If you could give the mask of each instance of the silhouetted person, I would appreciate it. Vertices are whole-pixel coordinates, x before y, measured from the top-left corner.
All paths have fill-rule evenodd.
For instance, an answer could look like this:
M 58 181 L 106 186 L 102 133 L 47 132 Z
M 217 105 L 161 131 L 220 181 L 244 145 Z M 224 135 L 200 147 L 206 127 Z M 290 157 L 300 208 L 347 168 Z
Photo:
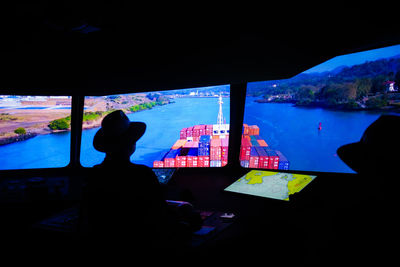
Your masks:
M 182 235 L 190 235 L 192 231 L 180 228 L 180 220 L 167 205 L 162 190 L 156 176 L 149 167 L 132 163 L 129 158 L 135 151 L 136 143 L 146 131 L 146 125 L 141 122 L 130 122 L 127 116 L 122 111 L 118 110 L 107 115 L 103 120 L 100 128 L 94 137 L 93 144 L 96 150 L 106 153 L 105 159 L 101 164 L 94 166 L 93 172 L 89 177 L 88 184 L 84 194 L 84 201 L 87 205 L 85 209 L 88 217 L 88 225 L 89 239 L 98 245 L 108 246 L 112 249 L 127 242 L 132 246 L 136 246 L 143 249 L 148 246 L 163 246 L 163 242 L 170 242 L 182 239 Z
M 399 173 L 400 161 L 400 116 L 390 115 L 382 115 L 366 129 L 360 141 L 342 146 L 336 151 L 340 158 L 359 175 L 349 185 L 353 191 L 351 195 L 356 201 L 353 208 L 345 214 L 342 236 L 348 237 L 346 246 L 354 249 L 358 247 L 365 262 L 377 261 L 382 264 L 387 261 L 388 263 L 392 261 L 397 253 L 393 246 L 398 238 L 398 214 L 400 177 Z M 354 202 L 349 201 L 349 206 Z M 347 186 L 345 180 L 343 186 Z
M 304 240 L 308 238 L 306 247 L 312 247 L 316 250 L 315 257 L 320 257 L 321 260 L 329 260 L 331 264 L 348 263 L 366 264 L 392 262 L 396 253 L 394 244 L 398 237 L 398 227 L 399 181 L 400 117 L 392 115 L 382 115 L 366 129 L 359 142 L 344 145 L 337 149 L 338 156 L 358 174 L 340 174 L 330 173 L 322 174 L 298 195 L 293 197 L 294 204 L 301 203 L 301 213 L 306 214 L 304 227 L 310 227 L 310 231 L 303 235 Z
M 342 160 L 351 168 L 359 174 L 369 177 L 373 176 L 373 180 L 382 182 L 388 178 L 381 175 L 384 174 L 390 174 L 394 172 L 398 172 L 400 141 L 400 116 L 392 115 L 382 115 L 366 129 L 360 141 L 342 146 L 343 147 L 338 148 L 337 153 Z M 377 177 L 381 177 L 382 178 L 377 180 Z

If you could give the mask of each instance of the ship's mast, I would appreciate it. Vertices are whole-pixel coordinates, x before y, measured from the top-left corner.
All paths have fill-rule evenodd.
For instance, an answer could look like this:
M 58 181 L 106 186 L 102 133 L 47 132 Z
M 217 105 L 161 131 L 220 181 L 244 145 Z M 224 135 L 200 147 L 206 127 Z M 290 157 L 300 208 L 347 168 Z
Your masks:
M 218 104 L 219 102 L 219 111 L 217 120 L 217 124 L 220 125 L 224 124 L 223 116 L 222 107 L 223 102 L 222 100 L 222 96 L 220 93 Z

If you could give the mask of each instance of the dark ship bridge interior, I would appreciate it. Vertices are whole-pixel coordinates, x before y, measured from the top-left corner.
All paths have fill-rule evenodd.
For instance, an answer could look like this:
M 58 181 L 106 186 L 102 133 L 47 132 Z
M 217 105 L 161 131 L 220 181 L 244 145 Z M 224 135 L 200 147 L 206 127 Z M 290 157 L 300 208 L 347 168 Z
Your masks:
M 228 192 L 224 189 L 251 170 L 260 170 L 256 167 L 245 168 L 241 166 L 241 147 L 248 82 L 288 79 L 337 56 L 392 46 L 400 43 L 397 14 L 390 12 L 390 7 L 358 7 L 342 6 L 281 6 L 263 5 L 246 8 L 242 6 L 193 5 L 181 6 L 164 3 L 146 7 L 123 2 L 104 4 L 94 2 L 69 1 L 65 3 L 15 4 L 2 22 L 2 67 L 0 89 L 0 96 L 70 96 L 71 102 L 69 160 L 65 167 L 34 167 L 8 168 L 0 161 L 0 222 L 4 256 L 14 258 L 31 253 L 27 261 L 88 255 L 91 248 L 96 248 L 98 254 L 91 254 L 91 258 L 101 261 L 108 256 L 112 260 L 148 255 L 150 259 L 178 261 L 188 260 L 210 262 L 214 259 L 233 263 L 238 259 L 249 262 L 306 264 L 349 261 L 360 262 L 387 259 L 394 254 L 388 251 L 396 230 L 384 211 L 373 213 L 373 205 L 385 205 L 385 202 L 363 204 L 361 195 L 371 193 L 356 187 L 363 178 L 354 172 L 317 171 L 305 168 L 283 171 L 288 174 L 306 174 L 318 177 L 310 185 L 287 201 Z M 93 243 L 80 225 L 83 188 L 93 168 L 81 165 L 81 153 L 85 96 L 100 96 L 137 93 L 166 92 L 170 90 L 215 86 L 230 85 L 229 117 L 229 146 L 226 166 L 205 168 L 172 168 L 171 180 L 161 185 L 167 200 L 191 202 L 193 210 L 203 218 L 202 227 L 181 244 L 167 242 L 154 247 L 133 237 L 142 229 L 121 231 L 110 240 L 101 238 L 103 231 L 97 232 Z M 120 180 L 114 176 L 122 176 L 126 179 L 140 179 L 134 175 L 117 171 L 109 179 L 110 185 Z M 129 209 L 115 221 L 125 217 L 141 218 L 139 213 Z M 104 226 L 104 232 L 111 233 L 119 224 Z M 134 195 L 139 189 L 133 186 L 130 190 Z M 141 254 L 145 247 L 152 253 Z M 104 218 L 114 216 L 105 212 Z

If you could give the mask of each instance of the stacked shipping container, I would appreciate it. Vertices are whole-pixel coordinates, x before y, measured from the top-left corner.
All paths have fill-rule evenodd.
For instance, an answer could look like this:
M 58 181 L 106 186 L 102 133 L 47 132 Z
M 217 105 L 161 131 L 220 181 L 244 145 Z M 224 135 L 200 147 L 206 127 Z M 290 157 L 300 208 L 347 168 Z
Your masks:
M 275 169 L 289 170 L 290 164 L 286 157 L 279 151 L 271 149 L 265 141 L 260 137 L 259 132 L 259 127 L 255 125 L 250 126 L 246 124 L 243 125 L 241 148 L 240 151 L 240 160 L 241 166 L 248 168 Z
M 192 127 L 184 128 L 180 132 L 180 139 L 176 141 L 169 152 L 161 159 L 153 162 L 153 167 L 157 168 L 161 168 L 165 167 L 169 168 L 174 167 L 219 167 L 227 165 L 228 155 L 229 134 L 227 130 L 225 136 L 220 130 L 218 135 L 214 135 L 213 131 L 214 125 L 197 125 Z M 229 124 L 224 124 L 222 128 L 229 130 Z
M 180 131 L 180 139 L 176 141 L 169 152 L 162 158 L 153 162 L 153 167 L 157 168 L 192 167 L 219 167 L 227 165 L 228 157 L 229 133 L 229 125 L 222 125 L 219 130 L 218 134 L 214 134 L 216 127 L 212 125 L 197 125 L 192 127 L 184 128 Z M 289 161 L 280 151 L 272 150 L 265 141 L 259 135 L 259 126 L 243 124 L 242 141 L 240 151 L 240 162 L 243 167 L 267 169 L 277 169 L 288 170 L 290 165 Z M 223 130 L 225 134 L 222 134 Z

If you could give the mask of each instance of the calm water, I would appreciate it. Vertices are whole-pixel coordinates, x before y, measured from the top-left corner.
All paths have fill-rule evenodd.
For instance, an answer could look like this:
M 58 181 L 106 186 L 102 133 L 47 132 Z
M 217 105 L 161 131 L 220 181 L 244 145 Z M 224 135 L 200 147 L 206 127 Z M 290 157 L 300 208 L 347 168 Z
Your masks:
M 330 171 L 331 172 L 354 172 L 342 162 L 336 153 L 337 148 L 344 144 L 359 141 L 365 129 L 381 115 L 379 113 L 360 111 L 355 112 L 326 110 L 321 108 L 307 108 L 295 107 L 291 104 L 285 104 L 269 103 L 265 104 L 253 102 L 255 98 L 247 98 L 244 122 L 250 125 L 258 125 L 260 128 L 260 134 L 273 149 L 279 150 L 287 157 L 290 162 L 290 169 L 295 170 Z M 322 130 L 318 130 L 319 121 L 322 123 Z
M 260 134 L 272 148 L 282 151 L 291 162 L 291 169 L 304 170 L 343 172 L 352 172 L 347 166 L 343 164 L 336 154 L 336 150 L 340 145 L 359 140 L 366 127 L 379 117 L 379 113 L 333 111 L 315 108 L 297 108 L 289 104 L 260 104 L 253 102 L 254 98 L 248 98 L 246 102 L 245 123 L 252 125 L 257 124 L 260 128 Z M 183 128 L 199 124 L 213 124 L 217 121 L 218 107 L 217 98 L 178 98 L 175 103 L 128 115 L 132 121 L 144 121 L 147 125 L 147 130 L 144 136 L 137 142 L 137 150 L 132 157 L 132 161 L 151 166 L 153 162 L 170 148 L 179 137 L 179 132 Z M 38 136 L 28 140 L 7 145 L 0 147 L 0 169 L 61 167 L 68 165 L 70 158 L 70 132 Z M 105 154 L 93 150 L 92 142 L 94 135 L 98 129 L 83 130 L 81 154 L 81 162 L 83 166 L 92 166 L 102 161 Z M 223 112 L 227 123 L 229 123 L 229 99 L 224 99 Z M 322 131 L 317 130 L 318 122 L 322 122 Z
M 40 135 L 27 140 L 6 145 L 0 147 L 0 169 L 15 169 L 32 168 L 65 167 L 70 161 L 70 132 L 63 132 L 60 133 L 44 135 Z

